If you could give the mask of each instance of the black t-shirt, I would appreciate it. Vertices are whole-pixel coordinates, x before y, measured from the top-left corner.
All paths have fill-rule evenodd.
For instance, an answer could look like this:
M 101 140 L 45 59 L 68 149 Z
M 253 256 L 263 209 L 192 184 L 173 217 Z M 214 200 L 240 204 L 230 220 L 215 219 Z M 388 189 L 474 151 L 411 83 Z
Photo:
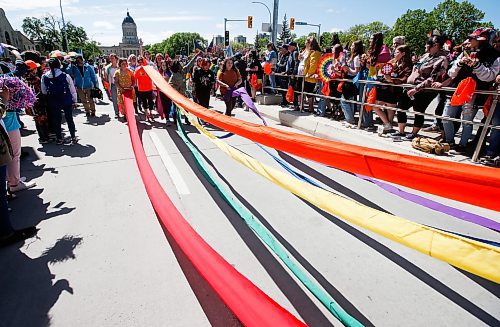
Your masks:
M 216 80 L 215 75 L 213 71 L 209 69 L 209 70 L 198 69 L 194 71 L 193 76 L 193 83 L 195 84 L 195 88 L 196 92 L 210 92 Z
M 234 65 L 239 72 L 243 80 L 246 80 L 247 74 L 248 74 L 246 70 L 247 69 L 247 65 L 245 61 L 241 59 L 234 61 Z
M 250 73 L 252 74 L 256 73 L 258 79 L 263 79 L 263 74 L 264 74 L 262 66 L 259 60 L 257 59 L 253 59 L 250 64 L 249 67 L 250 69 L 254 69 L 256 66 L 258 70 L 256 71 L 257 72 L 253 71 Z

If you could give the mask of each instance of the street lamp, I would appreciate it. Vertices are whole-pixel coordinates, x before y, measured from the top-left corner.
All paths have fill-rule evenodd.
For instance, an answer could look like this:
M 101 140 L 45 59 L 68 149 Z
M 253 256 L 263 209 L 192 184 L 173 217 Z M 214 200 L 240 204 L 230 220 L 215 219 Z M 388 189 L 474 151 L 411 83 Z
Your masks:
M 264 6 L 265 6 L 269 13 L 269 19 L 270 27 L 271 29 L 272 23 L 272 17 L 270 9 L 265 3 L 257 1 L 253 1 L 250 3 L 256 4 L 260 4 Z

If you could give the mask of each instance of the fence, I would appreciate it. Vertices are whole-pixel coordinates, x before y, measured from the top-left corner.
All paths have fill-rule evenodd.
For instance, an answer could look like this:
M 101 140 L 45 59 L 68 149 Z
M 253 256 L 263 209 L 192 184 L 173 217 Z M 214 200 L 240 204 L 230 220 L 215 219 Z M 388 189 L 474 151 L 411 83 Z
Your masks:
M 491 122 L 497 105 L 499 92 L 498 91 L 484 91 L 480 90 L 473 93 L 476 94 L 483 94 L 493 96 L 491 107 L 484 123 L 448 117 L 429 113 L 411 112 L 415 115 L 421 115 L 425 117 L 431 117 L 450 121 L 459 122 L 463 124 L 471 124 L 475 126 L 483 127 L 480 131 L 480 136 L 472 157 L 472 162 L 477 162 L 480 154 L 481 148 L 487 135 L 489 130 L 496 129 L 500 129 L 500 126 L 492 126 Z M 320 93 L 310 93 L 304 92 L 304 76 L 295 75 L 275 74 L 275 76 L 281 76 L 289 78 L 301 78 L 302 84 L 300 91 L 294 89 L 294 93 L 303 98 L 304 95 L 318 97 L 323 99 L 327 99 L 341 101 L 358 105 L 360 109 L 360 113 L 358 123 L 358 127 L 360 130 L 363 119 L 362 111 L 366 104 L 366 85 L 382 86 L 383 85 L 410 89 L 416 86 L 412 84 L 404 84 L 398 85 L 371 80 L 357 80 L 356 83 L 363 84 L 363 92 L 361 97 L 361 101 L 345 99 L 338 97 L 326 96 Z M 376 104 L 368 104 L 372 107 L 400 112 L 410 113 L 410 110 Z M 435 92 L 454 92 L 457 88 L 443 87 L 438 89 L 434 88 L 425 88 L 422 90 L 431 90 Z M 264 76 L 263 83 L 263 89 L 270 89 L 282 91 L 287 91 L 287 89 L 278 88 L 265 85 L 266 78 Z M 354 83 L 352 79 L 346 79 L 339 78 L 331 80 L 333 81 Z M 304 101 L 302 101 L 300 110 L 303 111 L 304 107 Z

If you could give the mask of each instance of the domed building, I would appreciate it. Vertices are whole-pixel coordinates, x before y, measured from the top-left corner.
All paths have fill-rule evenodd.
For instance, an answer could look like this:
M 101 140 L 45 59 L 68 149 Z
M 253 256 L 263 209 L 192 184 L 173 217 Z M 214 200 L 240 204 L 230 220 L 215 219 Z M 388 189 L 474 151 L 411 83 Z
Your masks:
M 122 23 L 122 34 L 123 32 L 122 41 L 118 46 L 101 46 L 98 48 L 102 51 L 103 55 L 108 55 L 112 53 L 116 54 L 120 57 L 127 57 L 131 54 L 139 55 L 141 45 L 141 41 L 138 37 L 137 32 L 137 25 L 127 10 L 127 14 Z

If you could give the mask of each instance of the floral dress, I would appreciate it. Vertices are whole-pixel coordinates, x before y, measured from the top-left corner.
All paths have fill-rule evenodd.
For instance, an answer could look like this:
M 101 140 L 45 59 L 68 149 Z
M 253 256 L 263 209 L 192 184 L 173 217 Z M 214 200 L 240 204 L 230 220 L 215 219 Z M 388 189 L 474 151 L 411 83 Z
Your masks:
M 133 74 L 128 68 L 125 73 L 123 72 L 119 69 L 115 72 L 114 77 L 118 77 L 118 80 L 119 84 L 117 88 L 118 101 L 120 105 L 123 105 L 123 100 L 122 95 L 124 95 L 128 96 L 132 98 L 135 103 L 136 99 L 136 98 L 133 81 Z M 132 88 L 130 89 L 122 92 L 121 88 Z

